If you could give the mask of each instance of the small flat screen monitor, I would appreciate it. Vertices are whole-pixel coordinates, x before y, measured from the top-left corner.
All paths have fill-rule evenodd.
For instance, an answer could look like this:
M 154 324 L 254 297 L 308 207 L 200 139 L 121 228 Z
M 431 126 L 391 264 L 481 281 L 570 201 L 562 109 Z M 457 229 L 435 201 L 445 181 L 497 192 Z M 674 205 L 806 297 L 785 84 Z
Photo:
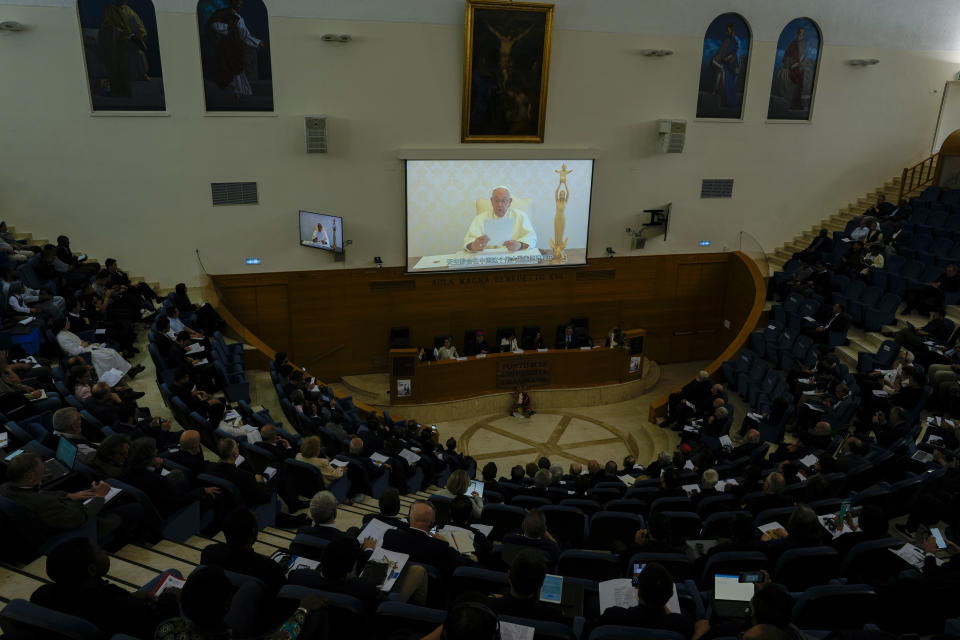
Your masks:
M 299 222 L 300 244 L 304 246 L 339 253 L 343 252 L 343 222 L 341 217 L 327 214 L 323 214 L 299 210 Z

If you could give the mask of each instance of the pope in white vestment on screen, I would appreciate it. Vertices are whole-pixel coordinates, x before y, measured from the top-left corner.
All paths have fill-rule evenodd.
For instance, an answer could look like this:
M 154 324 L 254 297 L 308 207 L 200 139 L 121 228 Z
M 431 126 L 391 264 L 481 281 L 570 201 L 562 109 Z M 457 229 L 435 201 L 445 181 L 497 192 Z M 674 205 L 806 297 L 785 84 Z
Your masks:
M 509 238 L 504 241 L 502 246 L 511 252 L 527 249 L 535 249 L 537 245 L 537 235 L 525 211 L 511 207 L 512 199 L 509 188 L 503 186 L 498 186 L 493 189 L 490 200 L 493 209 L 477 215 L 472 222 L 465 236 L 462 247 L 469 252 L 479 252 L 488 247 L 498 246 L 496 238 L 492 238 L 487 234 L 488 222 L 498 220 L 508 220 L 512 222 Z

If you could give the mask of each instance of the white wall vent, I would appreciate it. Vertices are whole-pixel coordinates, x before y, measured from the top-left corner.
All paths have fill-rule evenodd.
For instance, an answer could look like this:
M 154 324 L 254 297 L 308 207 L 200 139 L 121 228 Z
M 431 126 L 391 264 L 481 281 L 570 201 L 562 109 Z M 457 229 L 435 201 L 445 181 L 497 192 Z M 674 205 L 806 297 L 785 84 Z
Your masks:
M 663 119 L 659 121 L 658 138 L 658 148 L 661 153 L 681 153 L 684 149 L 686 130 L 686 120 L 671 120 Z
M 305 131 L 306 153 L 325 153 L 328 151 L 327 138 L 327 120 L 325 115 L 315 115 L 311 116 L 305 116 Z

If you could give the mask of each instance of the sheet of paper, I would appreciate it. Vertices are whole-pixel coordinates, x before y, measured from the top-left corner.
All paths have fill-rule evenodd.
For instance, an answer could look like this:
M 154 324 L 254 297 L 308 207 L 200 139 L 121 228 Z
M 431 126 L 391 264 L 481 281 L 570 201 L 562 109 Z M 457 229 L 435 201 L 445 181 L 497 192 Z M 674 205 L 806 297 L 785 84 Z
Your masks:
M 239 467 L 245 460 L 245 459 L 242 455 L 238 455 L 236 460 L 235 462 L 235 466 Z
M 599 583 L 599 606 L 601 615 L 607 609 L 611 607 L 618 607 L 629 608 L 634 606 L 638 603 L 637 590 L 633 587 L 629 578 L 622 578 L 604 581 Z
M 733 443 L 731 439 L 728 435 L 721 435 L 718 439 L 722 447 L 728 447 L 733 448 Z
M 379 467 L 390 459 L 388 457 L 382 454 L 377 453 L 373 453 L 370 458 L 377 467 Z
M 9 443 L 9 437 L 7 433 L 6 432 L 2 432 L 1 434 L 0 432 L 0 448 L 5 448 Z
M 922 549 L 912 544 L 908 543 L 898 549 L 889 549 L 890 552 L 896 555 L 915 568 L 922 570 L 924 563 L 925 555 Z
M 95 335 L 105 335 L 106 333 L 106 329 L 100 328 L 102 329 L 96 329 L 95 331 Z
M 31 398 L 31 400 L 35 402 L 38 401 L 42 400 L 47 399 L 47 396 L 46 391 L 41 389 L 40 392 L 40 396 L 35 398 Z
M 631 486 L 635 483 L 635 479 L 632 475 L 625 474 L 617 477 L 627 486 Z
M 486 536 L 490 535 L 493 529 L 493 525 L 479 524 L 472 524 L 471 526 L 478 531 Z
M 810 316 L 804 316 L 803 319 L 809 322 L 814 323 L 816 322 L 815 318 L 814 318 Z
M 204 352 L 205 348 L 201 343 L 195 343 L 186 348 L 186 354 L 194 354 Z
M 818 459 L 816 455 L 812 454 L 808 454 L 799 460 L 800 464 L 808 468 L 812 468 L 815 463 L 816 463 Z
M 832 538 L 836 538 L 842 535 L 853 531 L 846 522 L 842 522 L 840 528 L 835 528 L 836 514 L 824 514 L 817 516 L 818 520 L 826 531 L 830 534 Z M 857 524 L 859 519 L 853 518 L 854 523 Z
M 376 518 L 372 518 L 361 532 L 357 535 L 358 542 L 363 543 L 366 538 L 374 538 L 377 542 L 377 546 L 382 545 L 384 534 L 388 531 L 397 528 L 392 525 L 386 523 Z
M 420 460 L 420 456 L 413 452 L 408 449 L 404 449 L 399 453 L 400 457 L 404 458 L 409 464 L 413 464 Z
M 757 421 L 761 421 L 763 417 L 762 414 L 754 412 L 748 412 L 747 415 L 751 418 Z
M 295 556 L 289 567 L 288 572 L 299 569 L 315 570 L 319 568 L 321 562 L 314 560 L 298 556 Z
M 775 540 L 778 536 L 772 532 L 773 531 L 784 528 L 780 523 L 775 521 L 762 525 L 757 528 L 764 533 L 769 533 Z
M 165 591 L 173 589 L 181 589 L 187 580 L 171 575 L 167 575 L 164 579 L 155 589 L 152 594 L 157 597 L 164 593 Z
M 520 625 L 508 622 L 500 621 L 499 626 L 501 640 L 533 640 L 535 635 L 535 629 L 532 627 Z
M 103 382 L 112 387 L 117 385 L 124 375 L 124 373 L 118 369 L 112 368 L 103 373 L 99 378 L 99 382 Z
M 698 493 L 700 489 L 697 484 L 687 484 L 680 487 L 686 492 L 688 496 L 694 493 Z
M 670 613 L 679 614 L 681 613 L 681 609 L 676 585 L 675 583 L 673 586 L 673 592 L 671 597 L 666 606 Z
M 200 366 L 204 365 L 209 364 L 209 359 L 205 358 L 194 363 L 194 366 Z
M 241 417 L 239 413 L 236 409 L 231 409 L 224 414 L 223 421 L 235 421 Z
M 502 247 L 506 241 L 510 240 L 513 232 L 513 220 L 507 217 L 499 218 L 495 218 L 484 220 L 484 233 L 489 239 L 486 247 L 493 248 Z
M 111 500 L 123 490 L 112 486 L 111 488 L 104 498 L 104 503 L 108 503 Z M 93 497 L 84 501 L 85 505 L 92 501 Z
M 34 317 L 28 317 L 18 322 L 18 324 L 23 325 L 29 324 L 29 323 L 33 322 Z
M 269 480 L 273 478 L 277 474 L 277 469 L 271 466 L 267 466 L 263 471 L 262 475 Z
M 346 461 L 338 459 L 332 459 L 330 462 L 331 465 L 335 467 L 347 467 L 349 463 Z
M 872 394 L 877 397 L 887 397 L 890 395 L 887 391 L 880 389 L 876 390 L 872 390 Z
M 409 555 L 393 551 L 386 550 L 378 545 L 371 555 L 369 560 L 375 562 L 381 562 L 387 564 L 389 568 L 386 579 L 380 587 L 382 591 L 390 591 L 403 569 L 409 559 Z
M 165 468 L 161 468 L 160 473 L 162 477 L 164 477 L 170 474 L 172 472 L 170 470 Z
M 684 464 L 683 468 L 685 469 L 683 470 L 688 470 L 693 471 L 694 469 L 694 465 L 692 460 L 687 460 Z

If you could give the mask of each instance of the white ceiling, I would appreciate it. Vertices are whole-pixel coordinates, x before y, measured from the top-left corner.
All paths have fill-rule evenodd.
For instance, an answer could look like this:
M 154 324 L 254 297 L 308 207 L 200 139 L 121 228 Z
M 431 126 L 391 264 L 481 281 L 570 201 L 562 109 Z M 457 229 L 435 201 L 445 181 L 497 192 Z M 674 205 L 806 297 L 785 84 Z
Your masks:
M 714 0 L 555 0 L 555 24 L 558 29 L 672 36 L 698 37 L 715 16 L 726 11 L 738 11 L 752 26 L 755 40 L 775 41 L 786 22 L 795 17 L 805 16 L 816 20 L 823 30 L 825 44 L 946 51 L 960 50 L 960 0 L 728 0 L 721 2 Z M 271 15 L 336 20 L 370 20 L 454 25 L 463 23 L 464 0 L 265 0 Z M 195 0 L 153 0 L 159 12 L 192 12 L 196 5 Z M 75 0 L 0 0 L 0 5 L 73 6 Z

